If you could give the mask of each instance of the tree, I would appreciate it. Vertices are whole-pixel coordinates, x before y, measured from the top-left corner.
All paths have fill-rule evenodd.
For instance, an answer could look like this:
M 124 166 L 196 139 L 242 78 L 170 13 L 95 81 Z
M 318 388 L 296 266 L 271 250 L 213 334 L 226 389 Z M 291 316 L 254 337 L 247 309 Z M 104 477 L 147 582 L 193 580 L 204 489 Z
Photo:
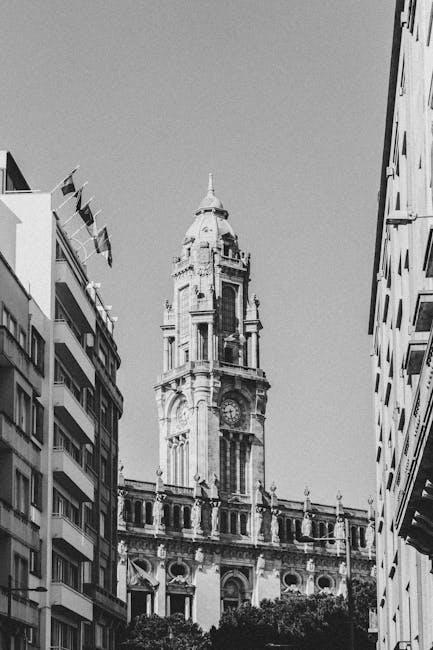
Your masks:
M 121 645 L 121 650 L 207 650 L 211 647 L 209 642 L 208 635 L 204 634 L 200 627 L 190 620 L 185 621 L 181 614 L 175 614 L 166 618 L 162 618 L 154 614 L 150 616 L 144 614 L 137 617 L 128 625 L 124 641 Z

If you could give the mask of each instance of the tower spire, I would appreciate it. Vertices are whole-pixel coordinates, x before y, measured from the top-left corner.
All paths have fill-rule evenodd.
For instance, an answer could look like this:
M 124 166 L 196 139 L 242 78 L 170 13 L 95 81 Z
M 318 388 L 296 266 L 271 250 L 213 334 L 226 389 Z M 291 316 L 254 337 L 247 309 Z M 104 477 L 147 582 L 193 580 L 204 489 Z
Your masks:
M 213 177 L 213 173 L 211 172 L 209 172 L 208 187 L 208 196 L 210 195 L 214 195 Z

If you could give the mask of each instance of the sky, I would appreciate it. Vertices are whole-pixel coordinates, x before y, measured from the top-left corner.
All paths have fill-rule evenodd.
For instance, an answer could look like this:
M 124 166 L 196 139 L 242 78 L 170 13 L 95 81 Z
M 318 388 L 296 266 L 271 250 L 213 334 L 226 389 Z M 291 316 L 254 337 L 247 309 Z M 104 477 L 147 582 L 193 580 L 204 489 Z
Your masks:
M 161 322 L 164 300 L 172 297 L 171 263 L 206 189 L 208 172 L 213 171 L 216 194 L 223 202 L 242 249 L 252 253 L 252 289 L 261 301 L 261 363 L 270 381 L 266 429 L 266 487 L 275 480 L 280 498 L 301 499 L 308 484 L 313 502 L 333 503 L 339 489 L 347 506 L 366 507 L 368 495 L 376 491 L 368 326 L 369 305 L 394 8 L 392 0 L 172 0 L 67 2 L 5 2 L 2 12 L 2 65 L 0 69 L 0 149 L 10 149 L 32 188 L 49 191 L 79 162 L 78 182 L 88 181 L 86 197 L 93 196 L 100 226 L 107 224 L 112 239 L 113 269 L 96 255 L 88 261 L 88 275 L 102 284 L 101 292 L 118 320 L 115 332 L 122 363 L 118 380 L 126 402 L 120 429 L 120 453 L 128 479 L 153 480 L 158 461 L 158 426 L 153 387 L 162 366 Z

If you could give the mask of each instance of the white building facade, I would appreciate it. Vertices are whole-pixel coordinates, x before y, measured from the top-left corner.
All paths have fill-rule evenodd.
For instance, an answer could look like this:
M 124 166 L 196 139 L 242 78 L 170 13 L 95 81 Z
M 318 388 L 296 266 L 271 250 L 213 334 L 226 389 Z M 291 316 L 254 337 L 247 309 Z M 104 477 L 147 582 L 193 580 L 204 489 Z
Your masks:
M 260 331 L 259 299 L 249 292 L 250 255 L 242 251 L 221 201 L 215 196 L 211 175 L 208 190 L 182 243 L 181 255 L 173 261 L 173 302 L 166 302 L 163 326 L 163 371 L 155 387 L 159 418 L 160 464 L 155 484 L 129 480 L 120 475 L 119 535 L 120 539 L 119 595 L 128 602 L 129 616 L 154 612 L 161 616 L 180 611 L 207 629 L 218 622 L 222 611 L 248 600 L 258 605 L 262 599 L 328 590 L 333 593 L 345 593 L 347 577 L 342 542 L 334 539 L 334 526 L 340 526 L 344 516 L 350 518 L 353 547 L 353 575 L 369 576 L 374 563 L 372 545 L 373 513 L 343 507 L 340 494 L 334 507 L 312 504 L 307 489 L 304 501 L 291 501 L 278 498 L 274 483 L 266 488 L 264 451 L 266 406 L 269 384 L 260 362 Z M 307 545 L 297 540 L 303 534 L 332 539 Z
M 433 75 L 432 4 L 430 0 L 398 0 L 396 4 L 385 136 L 378 209 L 378 217 L 369 329 L 372 339 L 372 361 L 377 473 L 377 561 L 379 649 L 406 648 L 428 650 L 433 646 L 433 582 L 431 558 L 433 551 L 433 513 L 430 481 L 433 477 L 429 436 L 431 404 L 431 330 L 433 314 L 433 279 L 432 232 L 433 225 L 432 182 Z

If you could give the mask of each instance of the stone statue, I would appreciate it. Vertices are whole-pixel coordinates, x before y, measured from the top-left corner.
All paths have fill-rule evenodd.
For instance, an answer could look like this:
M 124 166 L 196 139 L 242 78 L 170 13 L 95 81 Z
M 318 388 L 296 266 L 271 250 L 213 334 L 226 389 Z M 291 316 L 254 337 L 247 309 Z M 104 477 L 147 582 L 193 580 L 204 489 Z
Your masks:
M 342 543 L 345 539 L 345 526 L 343 517 L 338 516 L 335 526 L 334 531 L 334 536 L 336 540 L 336 544 L 337 556 L 341 553 L 342 547 Z
M 306 567 L 307 572 L 312 573 L 316 572 L 315 571 L 315 564 L 313 559 L 311 558 L 307 560 Z
M 196 498 L 193 505 L 191 515 L 191 523 L 193 531 L 193 536 L 202 535 L 201 522 L 201 499 Z
M 220 502 L 215 500 L 212 501 L 211 522 L 211 536 L 217 536 L 219 532 L 219 508 Z
M 262 490 L 262 484 L 260 480 L 258 480 L 256 485 L 255 500 L 256 504 L 261 504 L 263 503 Z
M 119 562 L 121 565 L 125 565 L 127 560 L 127 546 L 124 540 L 120 540 L 118 544 L 118 550 Z
M 210 498 L 213 499 L 217 499 L 219 498 L 218 489 L 218 480 L 216 474 L 214 473 L 210 480 Z
M 160 565 L 163 566 L 166 558 L 167 552 L 164 544 L 161 543 L 158 547 L 157 552 L 157 556 L 160 561 Z
M 341 577 L 338 591 L 338 595 L 345 597 L 347 596 L 347 567 L 345 562 L 341 562 L 339 566 L 339 573 Z
M 278 512 L 278 511 L 272 513 L 271 524 L 271 539 L 272 543 L 277 544 L 279 544 L 280 541 L 279 536 L 279 525 L 277 516 Z
M 122 528 L 126 527 L 125 526 L 124 510 L 125 508 L 125 496 L 126 492 L 122 489 L 118 489 L 118 526 Z
M 301 532 L 303 536 L 311 537 L 312 533 L 312 524 L 311 515 L 309 512 L 305 512 L 304 515 L 301 528 Z
M 313 595 L 314 593 L 314 575 L 311 573 L 308 577 L 306 587 L 306 594 L 309 595 Z
M 369 558 L 371 561 L 372 557 L 372 551 L 374 546 L 375 540 L 375 530 L 374 521 L 369 521 L 369 523 L 366 530 L 366 546 L 369 554 Z
M 374 565 L 373 565 L 370 572 L 370 576 L 375 579 L 376 579 L 377 575 L 377 568 L 376 564 Z
M 163 527 L 162 523 L 163 517 L 163 512 L 162 495 L 157 493 L 153 506 L 153 523 L 154 533 L 157 534 Z
M 263 534 L 262 530 L 263 520 L 263 510 L 264 510 L 262 506 L 256 506 L 255 515 L 255 533 L 256 541 L 260 541 L 263 540 Z
M 264 575 L 265 563 L 265 559 L 263 553 L 261 553 L 258 558 L 257 561 L 256 569 L 256 573 L 259 577 Z
M 204 560 L 204 555 L 203 550 L 200 546 L 196 551 L 195 556 L 195 561 L 197 562 L 199 571 L 200 569 L 201 571 L 203 566 Z

